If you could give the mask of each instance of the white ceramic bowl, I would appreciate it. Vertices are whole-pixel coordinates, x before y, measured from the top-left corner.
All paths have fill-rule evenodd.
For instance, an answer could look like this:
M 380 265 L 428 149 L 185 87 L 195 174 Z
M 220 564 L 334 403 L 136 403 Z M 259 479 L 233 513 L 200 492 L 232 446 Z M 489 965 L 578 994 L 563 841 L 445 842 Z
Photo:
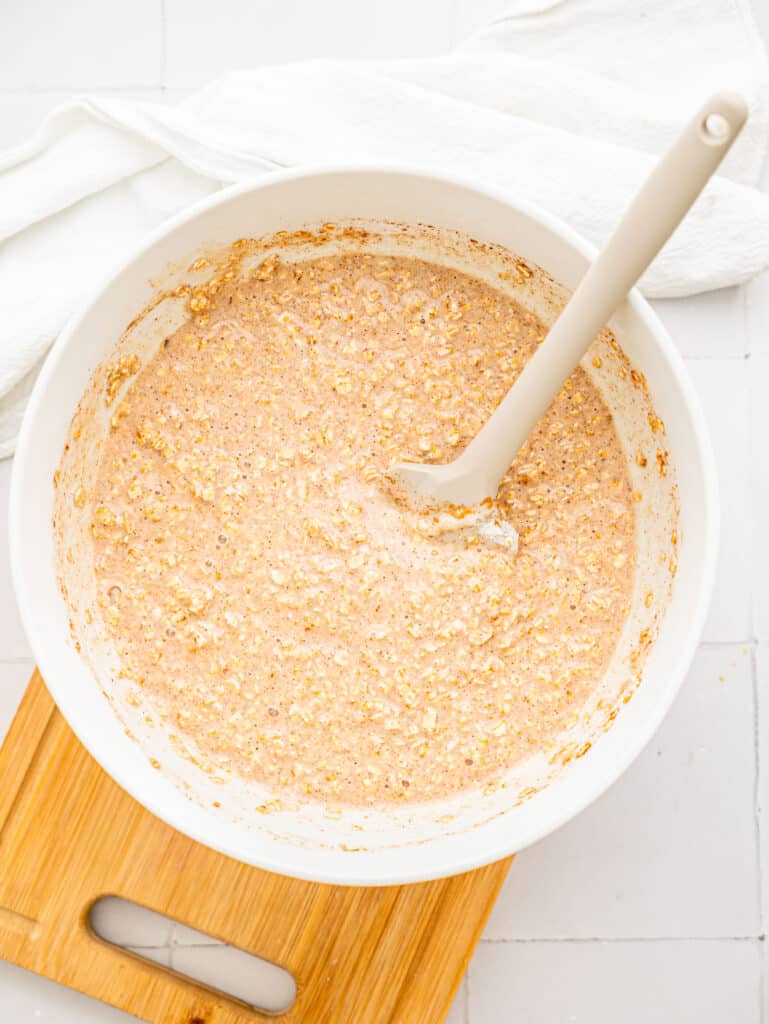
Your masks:
M 628 766 L 656 730 L 682 682 L 698 642 L 713 581 L 717 536 L 717 492 L 714 468 L 702 415 L 678 353 L 648 304 L 634 293 L 610 324 L 633 365 L 645 375 L 655 409 L 667 427 L 664 439 L 646 437 L 653 459 L 642 481 L 632 458 L 633 483 L 647 492 L 639 506 L 642 546 L 633 628 L 643 614 L 644 576 L 661 584 L 675 501 L 679 504 L 677 571 L 640 687 L 626 705 L 619 700 L 620 676 L 633 645 L 630 633 L 618 658 L 606 701 L 622 707 L 609 729 L 592 730 L 590 751 L 556 770 L 542 761 L 512 773 L 505 788 L 484 794 L 477 792 L 440 804 L 329 819 L 317 808 L 292 808 L 269 815 L 254 814 L 255 795 L 234 782 L 218 787 L 162 748 L 163 772 L 150 767 L 148 752 L 161 750 L 163 737 L 148 733 L 139 744 L 126 734 L 125 723 L 100 690 L 110 690 L 109 678 L 98 679 L 75 649 L 57 579 L 52 521 L 54 495 L 53 478 L 73 414 L 96 366 L 108 358 L 117 338 L 154 293 L 149 280 L 162 278 L 171 264 L 186 266 L 201 246 L 350 218 L 430 224 L 504 246 L 541 267 L 569 289 L 577 282 L 594 250 L 551 216 L 504 194 L 469 183 L 399 168 L 326 168 L 287 173 L 219 194 L 175 218 L 146 241 L 64 330 L 51 351 L 30 400 L 18 445 L 11 492 L 10 532 L 13 574 L 21 615 L 37 662 L 55 699 L 76 734 L 104 769 L 142 804 L 176 828 L 230 856 L 281 873 L 341 884 L 403 883 L 462 872 L 515 852 L 557 828 L 601 794 Z M 644 430 L 643 409 L 627 412 L 628 386 L 597 380 L 611 405 L 626 447 Z M 654 447 L 659 441 L 670 453 L 670 473 L 664 480 L 655 479 Z M 519 795 L 527 779 L 544 788 L 522 800 Z

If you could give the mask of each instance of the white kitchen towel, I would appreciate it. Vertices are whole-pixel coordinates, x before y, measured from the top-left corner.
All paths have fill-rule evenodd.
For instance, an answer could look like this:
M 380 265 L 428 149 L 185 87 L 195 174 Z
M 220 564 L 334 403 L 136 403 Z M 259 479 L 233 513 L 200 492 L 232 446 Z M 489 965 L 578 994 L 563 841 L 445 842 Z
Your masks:
M 140 237 L 175 212 L 222 187 L 291 166 L 322 162 L 401 161 L 491 182 L 550 210 L 599 245 L 606 237 L 661 150 L 712 89 L 728 87 L 742 91 L 750 103 L 751 120 L 723 168 L 642 282 L 647 295 L 681 295 L 744 281 L 769 264 L 769 198 L 756 189 L 769 131 L 769 69 L 747 0 L 518 0 L 508 12 L 446 57 L 388 61 L 313 61 L 229 74 L 176 106 L 87 97 L 54 110 L 31 141 L 0 156 L 0 457 L 11 453 L 26 399 L 45 353 L 68 317 Z

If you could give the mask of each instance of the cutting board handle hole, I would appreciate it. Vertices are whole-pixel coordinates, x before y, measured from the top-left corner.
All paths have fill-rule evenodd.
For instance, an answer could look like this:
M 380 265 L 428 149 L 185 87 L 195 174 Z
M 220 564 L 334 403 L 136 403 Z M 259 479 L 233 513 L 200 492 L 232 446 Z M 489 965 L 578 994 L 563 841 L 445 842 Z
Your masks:
M 88 924 L 93 933 L 107 943 L 162 966 L 186 981 L 190 981 L 263 1012 L 278 1014 L 286 1012 L 296 999 L 296 986 L 293 976 L 279 965 L 222 942 L 213 937 L 133 902 L 114 896 L 103 896 L 91 906 L 88 916 Z

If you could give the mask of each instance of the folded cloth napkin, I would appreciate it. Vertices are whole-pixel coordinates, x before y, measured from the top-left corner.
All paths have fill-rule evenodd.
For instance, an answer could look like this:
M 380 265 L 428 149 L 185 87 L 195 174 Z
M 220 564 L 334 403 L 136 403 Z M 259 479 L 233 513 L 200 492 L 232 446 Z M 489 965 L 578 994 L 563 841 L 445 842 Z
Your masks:
M 729 87 L 741 90 L 750 103 L 751 119 L 722 169 L 643 281 L 647 295 L 676 296 L 744 281 L 769 264 L 769 197 L 756 190 L 769 129 L 769 69 L 747 0 L 518 0 L 511 10 L 447 56 L 435 59 L 298 63 L 230 74 L 176 106 L 89 97 L 54 110 L 31 141 L 0 156 L 0 457 L 11 454 L 24 405 L 44 355 L 69 315 L 140 237 L 171 214 L 227 185 L 305 163 L 397 160 L 488 181 L 553 212 L 599 245 L 606 238 L 660 151 L 712 89 Z

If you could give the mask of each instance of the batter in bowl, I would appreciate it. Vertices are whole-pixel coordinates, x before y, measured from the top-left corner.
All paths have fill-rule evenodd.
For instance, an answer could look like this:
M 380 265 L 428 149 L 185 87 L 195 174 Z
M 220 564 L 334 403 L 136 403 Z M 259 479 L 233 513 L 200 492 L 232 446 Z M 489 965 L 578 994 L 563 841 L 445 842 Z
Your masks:
M 496 509 L 520 534 L 517 555 L 467 534 L 437 537 L 434 520 L 403 508 L 387 483 L 386 469 L 397 459 L 448 461 L 480 430 L 546 332 L 538 318 L 482 279 L 416 258 L 359 252 L 286 262 L 274 255 L 191 293 L 188 320 L 144 367 L 129 356 L 109 367 L 107 401 L 134 375 L 130 388 L 116 400 L 93 494 L 77 490 L 72 498 L 90 518 L 99 613 L 121 660 L 123 683 L 139 686 L 159 716 L 205 770 L 230 770 L 281 792 L 350 805 L 429 800 L 492 780 L 571 726 L 604 674 L 630 608 L 635 552 L 635 507 L 624 454 L 607 407 L 582 369 L 573 374 L 502 482 Z

